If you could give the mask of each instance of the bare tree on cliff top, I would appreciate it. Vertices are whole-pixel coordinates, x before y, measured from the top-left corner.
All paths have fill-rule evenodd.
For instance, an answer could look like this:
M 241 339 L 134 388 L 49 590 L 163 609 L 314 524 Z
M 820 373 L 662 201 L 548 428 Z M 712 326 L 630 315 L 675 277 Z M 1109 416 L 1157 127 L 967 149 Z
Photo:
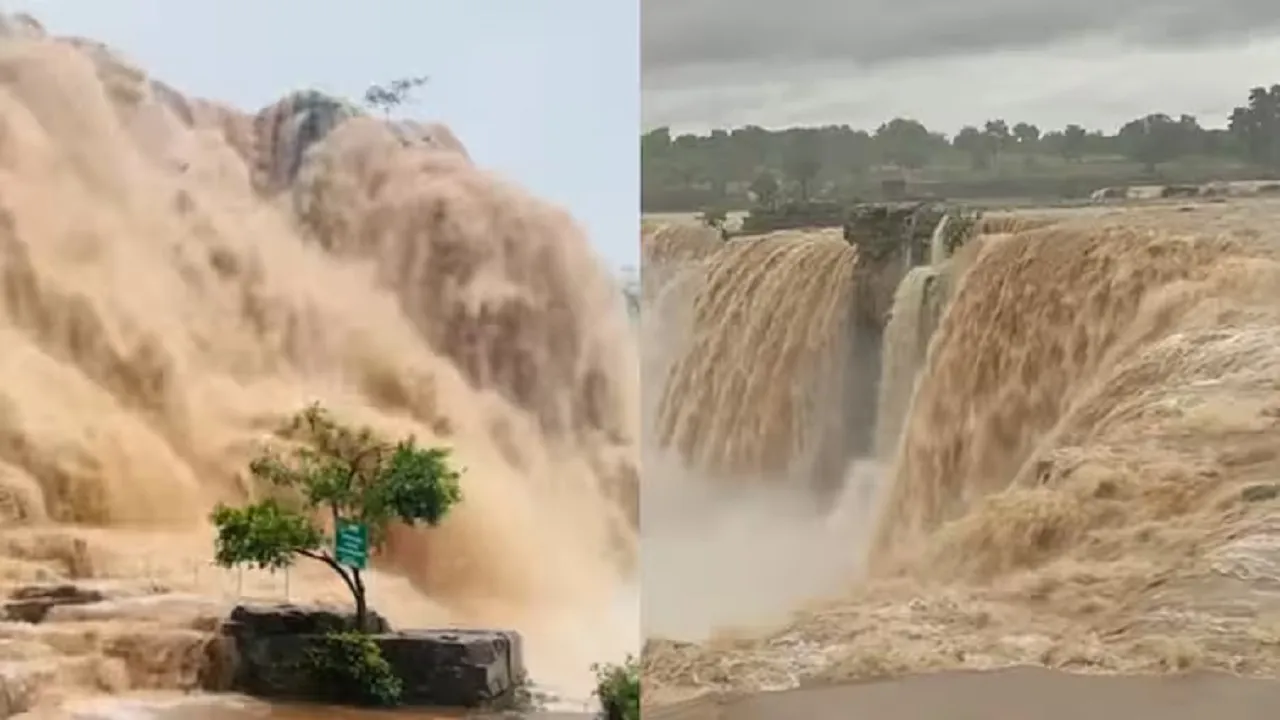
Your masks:
M 382 111 L 385 117 L 389 118 L 391 111 L 407 102 L 415 91 L 429 81 L 429 76 L 418 76 L 394 80 L 385 85 L 373 85 L 366 90 L 364 97 L 365 104 Z
M 242 565 L 274 570 L 289 567 L 298 556 L 324 563 L 336 572 L 353 595 L 358 630 L 368 628 L 366 591 L 361 575 L 368 552 L 382 547 L 391 523 L 436 525 L 461 498 L 460 472 L 452 468 L 447 448 L 420 449 L 411 437 L 392 444 L 377 438 L 369 428 L 351 429 L 336 422 L 316 404 L 293 417 L 276 435 L 284 447 L 269 449 L 249 464 L 250 475 L 277 491 L 275 495 L 240 508 L 219 504 L 210 517 L 217 530 L 215 561 L 224 568 Z

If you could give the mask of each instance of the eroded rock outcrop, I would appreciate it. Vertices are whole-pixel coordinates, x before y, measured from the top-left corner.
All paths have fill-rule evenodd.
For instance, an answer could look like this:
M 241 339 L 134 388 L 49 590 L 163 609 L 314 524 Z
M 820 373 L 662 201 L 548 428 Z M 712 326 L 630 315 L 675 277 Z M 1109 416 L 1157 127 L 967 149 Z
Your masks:
M 392 631 L 386 619 L 372 612 L 368 619 L 373 639 L 403 684 L 401 703 L 411 706 L 482 708 L 504 708 L 513 705 L 526 675 L 520 635 L 511 631 L 463 629 L 437 629 Z M 307 660 L 329 633 L 340 632 L 355 626 L 354 613 L 323 606 L 240 606 L 236 607 L 223 627 L 223 673 L 227 686 L 209 689 L 240 692 L 266 699 L 312 700 L 322 694 Z

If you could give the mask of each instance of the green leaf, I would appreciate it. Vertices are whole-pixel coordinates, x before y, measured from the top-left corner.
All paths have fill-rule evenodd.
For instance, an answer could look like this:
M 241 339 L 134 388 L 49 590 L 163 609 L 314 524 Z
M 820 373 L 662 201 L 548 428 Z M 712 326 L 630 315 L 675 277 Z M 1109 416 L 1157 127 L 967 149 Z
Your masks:
M 376 516 L 368 520 L 381 521 L 385 518 L 395 518 L 407 524 L 424 523 L 430 525 L 437 525 L 452 507 L 461 500 L 460 473 L 450 466 L 450 450 L 443 448 L 420 449 L 410 438 L 397 444 L 377 483 L 370 487 L 367 496 L 366 507 Z
M 641 717 L 640 710 L 641 691 L 639 662 L 632 656 L 628 656 L 622 664 L 594 664 L 592 669 L 596 677 L 596 687 L 594 693 L 605 707 L 607 717 L 619 717 L 623 720 L 637 720 Z
M 235 508 L 219 504 L 210 516 L 218 532 L 215 544 L 215 562 L 224 567 L 243 565 L 268 569 L 279 569 L 289 566 L 298 552 L 318 550 L 323 544 L 323 535 L 305 515 L 282 506 L 272 498 L 248 506 Z

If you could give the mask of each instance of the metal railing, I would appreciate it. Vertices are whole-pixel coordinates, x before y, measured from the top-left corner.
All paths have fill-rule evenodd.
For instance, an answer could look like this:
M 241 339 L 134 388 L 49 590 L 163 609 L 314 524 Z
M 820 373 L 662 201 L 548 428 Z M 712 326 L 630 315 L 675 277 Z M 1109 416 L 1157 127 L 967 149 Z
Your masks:
M 134 562 L 115 562 L 106 572 L 94 574 L 94 579 L 113 580 L 129 580 L 149 584 L 172 591 L 217 597 L 230 601 L 291 602 L 294 598 L 294 590 L 291 586 L 290 569 L 272 571 L 248 568 L 225 569 L 210 561 L 192 561 L 176 563 L 172 561 L 159 562 L 150 557 L 145 557 Z

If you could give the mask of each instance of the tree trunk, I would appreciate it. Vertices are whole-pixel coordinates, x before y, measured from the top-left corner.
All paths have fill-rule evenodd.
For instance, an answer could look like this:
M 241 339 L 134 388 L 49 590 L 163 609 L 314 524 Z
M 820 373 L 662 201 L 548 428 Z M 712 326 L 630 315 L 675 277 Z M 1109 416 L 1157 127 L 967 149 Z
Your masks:
M 352 567 L 353 587 L 353 591 L 356 609 L 356 623 L 357 631 L 363 633 L 368 631 L 369 624 L 367 618 L 368 612 L 366 595 L 366 591 L 358 569 Z
M 307 551 L 299 551 L 301 555 L 318 560 L 331 568 L 342 580 L 352 594 L 356 607 L 356 630 L 363 632 L 367 624 L 366 618 L 367 612 L 366 592 L 358 570 L 354 568 L 350 569 L 350 573 L 328 553 L 318 553 Z

